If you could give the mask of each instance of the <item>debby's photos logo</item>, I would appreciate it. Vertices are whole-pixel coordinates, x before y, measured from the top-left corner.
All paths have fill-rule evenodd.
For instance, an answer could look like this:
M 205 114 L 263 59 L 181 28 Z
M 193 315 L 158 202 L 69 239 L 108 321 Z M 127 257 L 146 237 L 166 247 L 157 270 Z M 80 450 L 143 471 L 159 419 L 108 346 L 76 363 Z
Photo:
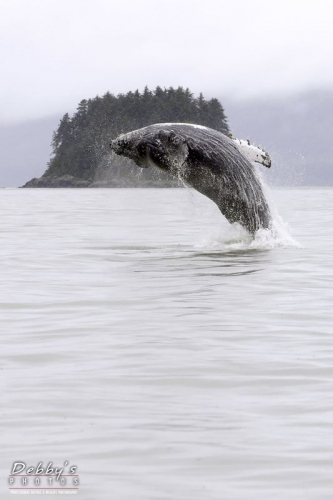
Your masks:
M 65 461 L 63 467 L 55 467 L 51 461 L 45 467 L 41 461 L 35 466 L 29 466 L 24 462 L 14 462 L 10 473 L 8 479 L 10 493 L 15 494 L 77 494 L 79 487 L 79 476 L 76 465 L 70 465 L 68 461 Z

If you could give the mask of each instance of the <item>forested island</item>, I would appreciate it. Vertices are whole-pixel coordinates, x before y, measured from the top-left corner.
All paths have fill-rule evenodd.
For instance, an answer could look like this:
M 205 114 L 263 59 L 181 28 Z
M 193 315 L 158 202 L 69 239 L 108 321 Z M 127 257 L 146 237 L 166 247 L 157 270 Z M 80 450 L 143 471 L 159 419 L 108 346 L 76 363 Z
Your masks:
M 116 96 L 108 92 L 103 96 L 81 101 L 72 117 L 67 113 L 61 119 L 57 130 L 53 133 L 52 144 L 52 156 L 42 177 L 32 179 L 22 187 L 172 187 L 179 184 L 167 174 L 158 172 L 154 169 L 140 169 L 130 160 L 118 157 L 110 152 L 109 145 L 111 140 L 119 135 L 154 123 L 171 122 L 200 124 L 217 130 L 225 134 L 230 133 L 225 112 L 219 100 L 214 98 L 207 101 L 201 93 L 196 99 L 190 90 L 181 87 L 164 89 L 157 87 L 152 91 L 146 87 L 143 92 L 136 91 Z

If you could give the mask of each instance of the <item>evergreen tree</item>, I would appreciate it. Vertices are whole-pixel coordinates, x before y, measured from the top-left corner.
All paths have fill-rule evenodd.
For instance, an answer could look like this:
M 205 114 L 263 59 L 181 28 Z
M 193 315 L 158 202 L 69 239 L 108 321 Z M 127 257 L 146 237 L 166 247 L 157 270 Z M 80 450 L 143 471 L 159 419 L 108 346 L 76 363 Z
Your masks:
M 153 92 L 146 86 L 141 94 L 138 90 L 115 96 L 108 91 L 104 96 L 81 100 L 72 118 L 66 113 L 60 122 L 58 129 L 54 132 L 52 140 L 53 156 L 43 177 L 48 176 L 62 176 L 67 174 L 83 180 L 92 180 L 103 171 L 120 178 L 129 179 L 137 176 L 138 170 L 129 163 L 125 169 L 119 168 L 119 160 L 110 154 L 109 146 L 110 140 L 120 134 L 155 123 L 170 122 L 183 122 L 204 125 L 215 129 L 225 134 L 230 133 L 223 107 L 217 98 L 206 101 L 202 93 L 195 99 L 189 89 L 180 87 L 164 89 L 158 86 Z M 145 181 L 153 178 L 154 174 L 153 169 L 148 169 L 139 177 Z

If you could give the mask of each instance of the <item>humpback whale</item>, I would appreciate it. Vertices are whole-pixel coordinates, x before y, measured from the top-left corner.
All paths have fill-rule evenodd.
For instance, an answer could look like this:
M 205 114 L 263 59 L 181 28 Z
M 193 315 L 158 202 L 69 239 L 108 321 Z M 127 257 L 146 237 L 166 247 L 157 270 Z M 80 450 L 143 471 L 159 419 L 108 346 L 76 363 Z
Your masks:
M 222 213 L 230 223 L 239 223 L 253 234 L 260 228 L 266 228 L 270 226 L 271 218 L 270 211 L 258 175 L 252 162 L 256 161 L 270 168 L 271 162 L 269 156 L 265 151 L 250 145 L 248 141 L 233 139 L 215 130 L 203 126 L 183 123 L 163 123 L 152 125 L 121 135 L 112 141 L 110 145 L 112 151 L 119 155 L 132 159 L 141 168 L 154 167 L 165 171 L 214 201 Z

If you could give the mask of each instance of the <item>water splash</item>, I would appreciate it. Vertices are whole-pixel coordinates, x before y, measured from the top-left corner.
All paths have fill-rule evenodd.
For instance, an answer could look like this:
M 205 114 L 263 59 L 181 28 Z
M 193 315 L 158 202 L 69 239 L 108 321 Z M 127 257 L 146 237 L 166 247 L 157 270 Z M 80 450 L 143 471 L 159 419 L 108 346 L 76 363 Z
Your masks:
M 302 248 L 302 246 L 293 238 L 290 227 L 282 218 L 279 214 L 275 204 L 270 190 L 266 182 L 260 169 L 256 166 L 254 166 L 257 177 L 261 185 L 271 213 L 272 219 L 270 227 L 267 230 L 262 228 L 257 231 L 254 236 L 238 223 L 230 224 L 225 220 L 223 220 L 222 227 L 217 231 L 205 237 L 205 239 L 198 243 L 195 247 L 202 248 L 208 248 L 212 250 L 225 251 L 268 250 L 276 248 Z
M 199 243 L 195 245 L 198 248 L 208 248 L 212 250 L 234 251 L 257 250 L 268 250 L 276 248 L 301 248 L 301 246 L 291 235 L 285 223 L 282 221 L 273 221 L 272 227 L 268 229 L 259 229 L 253 237 L 251 234 L 238 224 L 234 224 L 226 226 L 218 232 L 211 234 Z

